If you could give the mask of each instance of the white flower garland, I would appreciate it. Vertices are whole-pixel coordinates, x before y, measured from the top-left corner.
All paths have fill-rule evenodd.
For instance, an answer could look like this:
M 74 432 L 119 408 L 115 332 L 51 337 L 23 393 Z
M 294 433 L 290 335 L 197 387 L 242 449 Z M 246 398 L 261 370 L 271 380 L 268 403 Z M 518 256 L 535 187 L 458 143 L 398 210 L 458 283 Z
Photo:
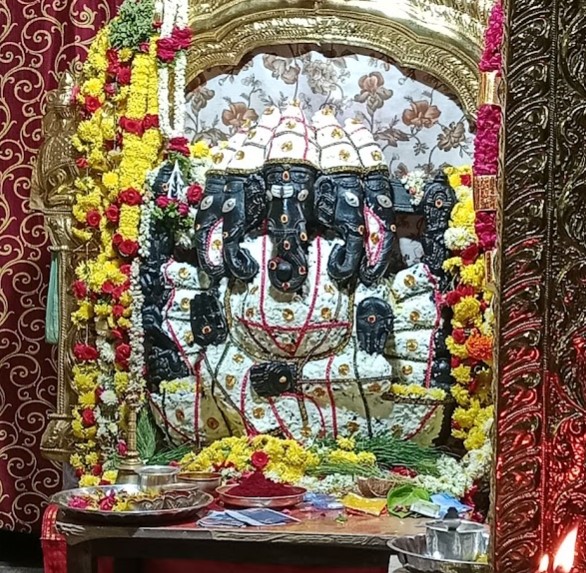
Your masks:
M 158 64 L 158 80 L 159 117 L 160 129 L 167 138 L 180 137 L 184 135 L 185 127 L 185 105 L 186 69 L 187 57 L 184 49 L 176 54 L 173 64 Z M 161 39 L 170 37 L 174 28 L 183 28 L 187 27 L 188 11 L 188 0 L 165 0 L 157 3 L 157 12 L 162 13 Z M 174 76 L 173 113 L 173 123 L 171 122 L 169 89 L 170 81 L 169 67 L 173 66 Z
M 405 187 L 409 193 L 411 202 L 413 206 L 419 205 L 424 195 L 424 187 L 426 180 L 426 176 L 424 171 L 418 169 L 409 173 L 401 179 L 401 182 Z
M 129 291 L 132 297 L 131 310 L 132 308 L 132 323 L 129 332 L 129 342 L 131 351 L 129 363 L 129 383 L 127 391 L 127 401 L 137 404 L 141 403 L 142 393 L 145 385 L 143 376 L 144 368 L 144 331 L 142 321 L 142 310 L 144 302 L 144 297 L 140 283 L 140 265 L 138 257 L 132 261 L 130 279 L 131 282 Z

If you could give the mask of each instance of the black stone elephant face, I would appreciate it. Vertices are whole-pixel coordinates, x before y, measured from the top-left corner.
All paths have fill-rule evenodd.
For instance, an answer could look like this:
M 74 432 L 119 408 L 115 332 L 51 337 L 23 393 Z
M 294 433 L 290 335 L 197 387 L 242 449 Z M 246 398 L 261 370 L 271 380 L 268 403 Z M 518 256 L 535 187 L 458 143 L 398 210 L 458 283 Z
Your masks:
M 444 235 L 449 226 L 451 214 L 457 199 L 454 191 L 449 184 L 446 174 L 440 173 L 424 187 L 424 195 L 420 207 L 425 219 L 425 229 L 422 239 L 424 254 L 423 262 L 427 264 L 431 271 L 439 277 L 441 282 L 441 287 L 445 286 L 445 275 L 442 266 L 449 254 L 445 244 Z
M 395 212 L 388 170 L 378 170 L 366 174 L 363 179 L 366 229 L 368 234 L 367 239 L 369 246 L 367 250 L 367 256 L 363 258 L 360 270 L 360 279 L 368 287 L 387 274 L 391 261 L 391 253 L 395 238 L 396 229 L 395 220 Z
M 267 197 L 269 201 L 268 216 L 268 232 L 274 242 L 275 254 L 268 263 L 268 272 L 270 281 L 274 288 L 282 292 L 296 292 L 301 288 L 307 277 L 308 269 L 307 253 L 308 241 L 308 227 L 313 223 L 314 188 L 316 169 L 310 166 L 304 165 L 268 164 L 265 169 L 267 188 Z
M 223 207 L 225 202 L 227 182 L 225 173 L 211 173 L 206 176 L 204 195 L 197 212 L 195 223 L 195 245 L 199 266 L 210 278 L 215 285 L 225 274 L 223 260 L 215 261 L 210 258 L 210 250 L 213 234 L 217 227 L 223 224 Z
M 316 216 L 320 223 L 333 231 L 344 240 L 344 245 L 336 244 L 333 248 L 328 263 L 328 275 L 341 286 L 348 283 L 353 277 L 357 277 L 359 269 L 364 253 L 364 196 L 362 182 L 359 173 L 335 173 L 320 176 L 315 185 L 316 205 Z
M 266 216 L 267 201 L 264 178 L 258 174 L 228 174 L 226 179 L 225 198 L 222 208 L 223 220 L 223 256 L 225 268 L 229 275 L 244 281 L 250 281 L 257 273 L 259 269 L 258 263 L 241 244 L 246 233 L 258 227 Z

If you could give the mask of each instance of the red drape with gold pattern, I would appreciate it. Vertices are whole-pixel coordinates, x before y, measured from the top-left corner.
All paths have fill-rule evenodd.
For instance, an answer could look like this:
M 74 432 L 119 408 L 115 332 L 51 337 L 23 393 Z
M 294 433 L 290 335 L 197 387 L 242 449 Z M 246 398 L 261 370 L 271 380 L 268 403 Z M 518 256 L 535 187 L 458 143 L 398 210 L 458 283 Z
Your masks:
M 0 528 L 21 531 L 30 531 L 39 528 L 43 501 L 60 485 L 60 469 L 39 457 L 39 446 L 47 415 L 53 406 L 56 388 L 56 377 L 51 347 L 44 343 L 44 321 L 50 257 L 42 217 L 30 211 L 29 200 L 33 161 L 41 142 L 41 122 L 46 94 L 57 86 L 59 73 L 83 58 L 89 44 L 104 21 L 112 17 L 118 0 L 0 0 Z

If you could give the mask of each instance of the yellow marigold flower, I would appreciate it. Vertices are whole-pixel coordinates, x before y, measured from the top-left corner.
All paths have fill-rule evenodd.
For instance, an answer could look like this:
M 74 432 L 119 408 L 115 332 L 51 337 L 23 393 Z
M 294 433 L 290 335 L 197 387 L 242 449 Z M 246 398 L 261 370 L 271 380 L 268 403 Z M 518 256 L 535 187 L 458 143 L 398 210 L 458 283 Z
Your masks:
M 114 118 L 112 116 L 108 116 L 103 119 L 101 123 L 101 127 L 102 135 L 103 139 L 108 140 L 114 140 L 116 136 L 116 126 Z
M 132 321 L 127 318 L 121 317 L 117 320 L 117 323 L 120 327 L 128 329 L 132 326 Z
M 352 438 L 338 437 L 336 441 L 340 449 L 350 451 L 354 450 L 356 444 L 354 439 Z
M 470 265 L 463 266 L 460 271 L 460 278 L 463 284 L 472 286 L 479 290 L 484 283 L 485 275 L 485 262 L 483 258 L 479 258 L 476 262 Z
M 77 135 L 82 141 L 91 143 L 97 140 L 101 140 L 101 131 L 99 126 L 95 120 L 90 119 L 88 120 L 84 120 L 79 123 L 77 130 Z
M 457 173 L 453 173 L 448 176 L 448 180 L 451 187 L 454 188 L 461 186 L 461 178 L 460 174 L 456 172 Z
M 481 448 L 484 444 L 487 438 L 482 428 L 476 426 L 471 428 L 466 439 L 464 441 L 464 445 L 468 451 L 469 451 Z
M 210 153 L 210 148 L 207 142 L 203 141 L 198 141 L 189 146 L 192 157 L 197 158 L 205 158 L 209 157 Z
M 129 380 L 129 374 L 126 372 L 116 372 L 114 375 L 114 384 L 116 393 L 119 395 L 123 394 L 126 390 L 128 386 Z
M 459 358 L 464 358 L 462 359 L 468 358 L 469 354 L 465 344 L 459 344 L 455 342 L 452 336 L 446 337 L 446 345 L 451 355 L 455 356 Z
M 119 183 L 118 176 L 115 172 L 107 172 L 102 175 L 102 183 L 107 189 L 112 190 L 117 188 Z
M 72 454 L 70 457 L 70 463 L 74 468 L 78 468 L 82 466 L 83 462 L 80 455 L 78 454 Z
M 71 142 L 74 148 L 80 153 L 85 153 L 88 149 L 86 145 L 83 143 L 78 135 L 74 135 L 71 139 Z
M 85 455 L 85 463 L 90 466 L 95 466 L 98 462 L 98 455 L 96 452 L 92 452 Z
M 112 307 L 111 305 L 107 303 L 101 302 L 102 303 L 97 303 L 94 307 L 94 311 L 96 315 L 97 316 L 104 317 L 110 315 L 112 311 Z
M 104 472 L 103 476 L 102 476 L 104 480 L 108 481 L 113 484 L 116 482 L 118 474 L 118 470 L 109 470 Z
M 452 369 L 451 373 L 457 383 L 462 384 L 468 384 L 471 380 L 471 367 L 464 365 L 460 365 L 457 367 Z
M 121 295 L 120 299 L 120 303 L 124 306 L 128 307 L 131 305 L 132 301 L 132 296 L 130 292 L 126 291 Z
M 91 475 L 92 474 L 85 474 L 80 478 L 79 482 L 79 486 L 82 487 L 91 487 L 96 486 L 100 484 L 100 477 Z
M 473 229 L 476 217 L 472 200 L 468 200 L 456 203 L 451 215 L 451 220 L 454 227 L 462 227 L 470 229 Z
M 456 384 L 456 385 L 452 386 L 451 391 L 452 395 L 456 401 L 459 406 L 466 407 L 469 405 L 470 400 L 470 396 L 468 391 L 465 387 Z
M 120 49 L 118 53 L 119 60 L 122 62 L 126 62 L 130 60 L 132 58 L 133 54 L 133 50 L 130 48 L 125 47 L 125 48 Z
M 95 77 L 89 79 L 83 83 L 81 90 L 83 94 L 93 96 L 97 96 L 102 94 L 104 86 L 103 82 L 99 78 Z
M 85 392 L 79 395 L 78 402 L 81 407 L 94 407 L 96 402 L 95 398 L 95 394 L 92 390 L 88 392 Z
M 461 257 L 452 257 L 445 260 L 442 265 L 444 270 L 449 273 L 455 273 L 462 265 L 462 261 Z
M 76 419 L 74 419 L 71 423 L 72 432 L 76 438 L 83 438 L 84 436 L 83 426 L 80 420 Z
M 480 316 L 480 303 L 476 298 L 469 296 L 465 296 L 453 307 L 454 315 L 454 326 L 462 327 L 470 323 L 474 323 Z

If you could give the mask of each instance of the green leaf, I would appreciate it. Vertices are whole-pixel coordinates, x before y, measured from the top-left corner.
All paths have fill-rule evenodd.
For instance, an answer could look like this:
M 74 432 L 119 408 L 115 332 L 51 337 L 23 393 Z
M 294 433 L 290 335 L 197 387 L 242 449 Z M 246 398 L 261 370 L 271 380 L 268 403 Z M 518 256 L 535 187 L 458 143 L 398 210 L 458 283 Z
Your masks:
M 147 460 L 155 454 L 156 448 L 156 428 L 148 408 L 143 408 L 139 414 L 137 426 L 137 449 L 142 460 Z
M 402 518 L 406 517 L 411 513 L 410 508 L 413 503 L 420 500 L 427 501 L 430 499 L 430 495 L 425 489 L 412 485 L 402 485 L 391 490 L 388 495 L 387 504 L 389 514 Z

